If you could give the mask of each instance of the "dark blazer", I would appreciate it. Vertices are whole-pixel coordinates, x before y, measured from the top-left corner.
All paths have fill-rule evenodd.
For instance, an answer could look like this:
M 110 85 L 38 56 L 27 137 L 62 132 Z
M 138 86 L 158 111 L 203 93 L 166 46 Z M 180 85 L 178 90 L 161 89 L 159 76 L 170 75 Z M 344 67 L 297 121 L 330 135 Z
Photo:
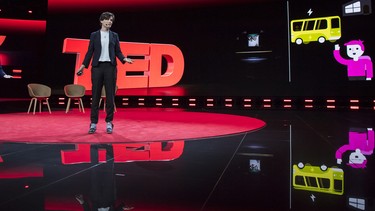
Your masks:
M 87 69 L 89 65 L 92 57 L 92 66 L 98 66 L 98 64 L 101 52 L 101 41 L 100 30 L 97 31 L 93 32 L 92 32 L 90 36 L 90 40 L 88 50 L 83 61 L 83 66 L 84 64 Z M 111 61 L 112 65 L 117 66 L 116 57 L 123 63 L 126 63 L 123 61 L 125 57 L 122 52 L 120 48 L 120 46 L 118 34 L 112 31 L 109 31 L 109 54 Z

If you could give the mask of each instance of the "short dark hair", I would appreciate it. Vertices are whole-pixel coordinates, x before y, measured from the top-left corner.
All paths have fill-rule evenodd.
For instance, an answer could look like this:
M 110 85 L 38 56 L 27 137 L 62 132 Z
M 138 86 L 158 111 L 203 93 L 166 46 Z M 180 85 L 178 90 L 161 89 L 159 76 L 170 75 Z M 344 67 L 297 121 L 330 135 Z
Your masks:
M 99 20 L 101 21 L 110 19 L 111 17 L 114 22 L 115 16 L 113 13 L 109 12 L 103 12 L 100 16 Z

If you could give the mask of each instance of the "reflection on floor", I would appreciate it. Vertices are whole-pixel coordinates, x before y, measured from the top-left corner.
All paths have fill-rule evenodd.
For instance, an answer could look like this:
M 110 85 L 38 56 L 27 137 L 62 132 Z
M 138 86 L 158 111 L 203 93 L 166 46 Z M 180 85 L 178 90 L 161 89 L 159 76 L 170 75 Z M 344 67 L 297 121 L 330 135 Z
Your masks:
M 135 210 L 287 210 L 374 210 L 374 157 L 373 153 L 374 145 L 375 112 L 297 111 L 260 111 L 214 111 L 258 118 L 266 122 L 267 126 L 259 131 L 222 137 L 178 142 L 137 143 L 137 145 L 115 144 L 78 145 L 72 144 L 41 144 L 1 143 L 0 148 L 0 210 L 64 210 L 68 211 L 83 210 L 83 205 L 76 200 L 75 195 L 82 194 L 88 205 L 102 207 L 113 205 L 113 207 L 131 206 Z

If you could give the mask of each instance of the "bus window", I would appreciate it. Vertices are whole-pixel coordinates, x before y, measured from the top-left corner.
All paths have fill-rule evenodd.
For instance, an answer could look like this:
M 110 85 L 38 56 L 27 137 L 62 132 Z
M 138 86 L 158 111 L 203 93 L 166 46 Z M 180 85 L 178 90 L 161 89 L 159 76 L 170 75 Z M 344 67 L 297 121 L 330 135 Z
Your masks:
M 304 31 L 309 30 L 313 30 L 314 28 L 315 20 L 309 20 L 311 21 L 307 21 L 305 22 Z
M 319 20 L 317 21 L 316 30 L 327 29 L 328 25 L 327 27 L 327 20 L 323 19 L 321 20 Z
M 323 188 L 329 189 L 330 187 L 330 180 L 326 178 L 319 178 L 319 186 Z
M 295 181 L 296 185 L 298 185 L 305 186 L 304 177 L 302 176 L 295 176 Z
M 317 188 L 318 187 L 316 179 L 316 177 L 312 177 L 306 176 L 306 180 L 308 184 L 308 186 L 312 187 L 316 187 Z
M 331 19 L 331 28 L 340 28 L 340 20 L 338 18 L 335 18 Z
M 334 190 L 338 192 L 342 191 L 343 189 L 343 181 L 341 180 L 334 180 Z
M 303 22 L 301 21 L 297 22 L 294 22 L 293 25 L 293 31 L 301 31 Z

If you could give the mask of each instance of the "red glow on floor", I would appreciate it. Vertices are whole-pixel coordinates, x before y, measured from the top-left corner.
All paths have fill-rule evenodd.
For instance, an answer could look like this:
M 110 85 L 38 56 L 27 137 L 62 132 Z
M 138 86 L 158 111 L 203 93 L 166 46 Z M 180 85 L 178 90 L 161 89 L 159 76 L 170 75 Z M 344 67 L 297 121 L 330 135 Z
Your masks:
M 0 142 L 45 143 L 128 143 L 162 141 L 190 140 L 222 136 L 254 131 L 260 129 L 266 125 L 264 121 L 254 118 L 244 116 L 224 114 L 199 112 L 190 112 L 174 109 L 124 109 L 120 108 L 115 114 L 113 134 L 106 134 L 105 129 L 105 112 L 101 110 L 100 113 L 99 123 L 95 134 L 88 134 L 90 110 L 88 108 L 85 114 L 81 113 L 76 109 L 67 113 L 63 111 L 52 111 L 52 115 L 47 112 L 37 113 L 35 115 L 24 113 L 1 114 L 0 129 L 1 136 Z

